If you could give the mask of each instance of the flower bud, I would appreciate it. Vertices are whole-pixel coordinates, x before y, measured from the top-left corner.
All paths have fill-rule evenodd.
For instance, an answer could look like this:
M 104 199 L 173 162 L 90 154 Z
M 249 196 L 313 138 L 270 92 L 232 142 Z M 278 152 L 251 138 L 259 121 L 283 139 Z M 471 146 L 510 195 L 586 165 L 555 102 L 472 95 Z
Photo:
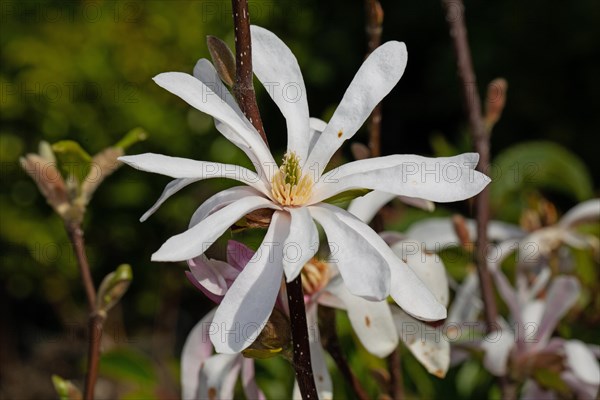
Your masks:
M 127 290 L 132 280 L 132 271 L 130 265 L 126 264 L 122 264 L 117 269 L 106 276 L 103 280 L 98 291 L 96 310 L 105 314 L 113 307 L 114 307 L 123 296 Z
M 286 350 L 289 349 L 291 342 L 291 337 L 290 322 L 287 316 L 279 309 L 275 308 L 265 326 L 255 341 L 246 349 L 242 351 L 243 356 L 248 358 L 263 359 L 270 358 L 280 354 L 285 354 Z
M 71 381 L 63 379 L 63 378 L 57 375 L 52 375 L 52 382 L 56 392 L 58 395 L 60 400 L 80 400 L 83 398 L 81 393 L 77 387 L 71 383 Z
M 235 57 L 232 52 L 224 41 L 214 36 L 207 36 L 207 45 L 215 68 L 219 76 L 225 84 L 232 88 L 235 82 L 236 65 L 235 64 Z
M 506 80 L 502 78 L 496 78 L 488 86 L 488 87 L 485 105 L 485 123 L 489 133 L 500 118 L 506 103 L 506 96 L 508 85 Z

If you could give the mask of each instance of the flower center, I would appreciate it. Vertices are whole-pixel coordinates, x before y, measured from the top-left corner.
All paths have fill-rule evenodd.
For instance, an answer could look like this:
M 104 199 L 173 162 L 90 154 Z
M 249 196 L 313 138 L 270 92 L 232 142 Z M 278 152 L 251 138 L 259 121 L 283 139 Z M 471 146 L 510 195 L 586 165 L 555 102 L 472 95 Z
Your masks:
M 310 175 L 303 175 L 300 165 L 300 160 L 294 152 L 289 152 L 284 155 L 283 163 L 272 179 L 272 193 L 276 201 L 285 206 L 295 206 L 302 205 L 308 202 L 311 196 L 312 192 L 313 181 Z
M 309 262 L 305 264 L 301 272 L 301 278 L 305 296 L 311 296 L 321 290 L 327 285 L 330 279 L 330 269 L 327 263 L 316 259 L 317 258 L 312 258 Z

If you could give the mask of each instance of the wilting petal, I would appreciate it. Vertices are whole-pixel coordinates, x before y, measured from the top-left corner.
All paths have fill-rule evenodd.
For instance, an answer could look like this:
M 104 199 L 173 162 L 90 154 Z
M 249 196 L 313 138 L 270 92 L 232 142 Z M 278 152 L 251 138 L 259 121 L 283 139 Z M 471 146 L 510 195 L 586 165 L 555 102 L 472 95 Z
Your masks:
M 244 186 L 237 186 L 219 192 L 204 201 L 196 210 L 190 219 L 189 228 L 193 227 L 203 220 L 209 215 L 220 209 L 224 208 L 228 205 L 245 197 L 252 196 L 261 196 L 261 193 L 250 187 Z
M 491 181 L 488 177 L 474 169 L 478 161 L 479 157 L 477 153 L 466 153 L 461 155 L 452 157 L 429 158 L 413 155 L 396 155 L 360 160 L 345 164 L 323 175 L 315 186 L 311 202 L 316 202 L 324 200 L 344 191 L 363 188 L 388 192 L 398 195 L 424 199 L 436 202 L 451 202 L 467 199 L 479 193 Z
M 255 379 L 255 374 L 254 359 L 244 358 L 242 362 L 242 385 L 247 399 L 252 400 L 265 400 L 266 398 L 264 394 L 257 385 Z
M 160 174 L 176 178 L 193 178 L 197 180 L 216 178 L 226 178 L 239 181 L 253 187 L 263 193 L 269 195 L 267 187 L 257 174 L 241 166 L 212 162 L 200 161 L 151 153 L 119 157 L 119 160 L 139 170 Z
M 310 213 L 319 223 L 325 231 L 331 252 L 331 261 L 337 264 L 344 282 L 350 291 L 355 295 L 378 301 L 385 299 L 389 293 L 390 275 L 388 263 L 367 238 L 363 234 L 339 219 L 339 216 L 343 211 L 370 231 L 369 227 L 348 213 L 336 207 L 323 204 L 318 206 L 309 207 Z M 376 238 L 381 239 L 371 230 Z
M 319 245 L 319 238 L 317 229 L 307 208 L 301 207 L 299 208 L 288 208 L 287 210 L 291 217 L 290 232 L 284 243 L 283 251 L 284 249 L 283 266 L 287 281 L 289 282 L 296 278 L 301 271 L 302 267 L 312 258 L 318 249 Z
M 372 191 L 364 196 L 354 199 L 350 204 L 347 211 L 354 215 L 365 223 L 370 223 L 373 218 L 382 207 L 396 197 L 396 195 L 380 191 Z
M 233 353 L 242 351 L 254 341 L 261 331 L 268 319 L 273 309 L 281 283 L 283 273 L 282 266 L 283 251 L 281 239 L 287 236 L 289 229 L 289 218 L 285 212 L 275 212 L 268 230 L 260 247 L 253 258 L 247 264 L 228 291 L 216 312 L 213 321 L 218 329 L 211 333 L 211 339 L 218 353 Z
M 219 237 L 232 225 L 246 214 L 260 208 L 277 208 L 273 203 L 261 197 L 251 196 L 247 196 L 221 209 L 210 215 L 196 225 L 184 232 L 174 236 L 169 239 L 163 244 L 159 250 L 152 255 L 152 261 L 182 261 L 191 259 L 201 254 Z
M 345 93 L 343 98 L 325 129 L 319 138 L 304 167 L 306 170 L 315 171 L 315 177 L 318 178 L 337 149 L 342 145 L 344 141 L 353 137 L 369 116 L 376 105 L 392 90 L 403 74 L 407 60 L 407 52 L 404 43 L 392 41 L 383 44 L 373 51 L 370 56 L 366 59 L 356 74 Z
M 239 375 L 243 358 L 240 354 L 215 354 L 204 362 L 200 370 L 200 376 L 197 395 L 197 399 L 208 400 L 218 399 L 226 400 L 233 399 L 235 386 Z
M 507 372 L 507 365 L 510 352 L 515 344 L 514 335 L 508 326 L 504 321 L 500 321 L 500 330 L 489 333 L 484 339 L 481 345 L 482 348 L 485 352 L 483 363 L 486 369 L 492 374 L 496 376 L 505 376 Z
M 294 151 L 303 163 L 308 156 L 309 138 L 309 114 L 306 90 L 301 72 L 296 58 L 288 47 L 273 33 L 263 28 L 256 26 L 251 26 L 252 44 L 252 57 L 253 71 L 279 108 L 286 120 L 288 142 L 287 147 L 288 151 Z
M 563 216 L 559 222 L 559 225 L 563 227 L 571 227 L 584 222 L 590 221 L 594 221 L 600 219 L 600 199 L 592 199 L 581 203 L 574 207 L 570 210 Z
M 195 108 L 228 125 L 231 129 L 230 133 L 234 137 L 226 137 L 236 145 L 243 144 L 242 151 L 246 148 L 252 149 L 264 172 L 261 176 L 265 178 L 265 182 L 269 182 L 272 178 L 273 166 L 276 165 L 269 150 L 256 131 L 247 124 L 235 111 L 207 86 L 198 79 L 188 74 L 177 72 L 170 72 L 157 75 L 154 80 L 157 84 L 179 97 Z
M 439 255 L 426 253 L 424 249 L 421 248 L 419 243 L 407 240 L 395 244 L 392 248 L 393 252 L 408 265 L 417 276 L 436 297 L 436 298 L 442 305 L 447 306 L 449 301 L 449 287 L 446 273 L 446 269 Z
M 588 348 L 586 344 L 578 340 L 570 340 L 565 342 L 564 347 L 567 364 L 572 371 L 579 379 L 588 384 L 599 386 L 600 384 L 600 368 L 594 355 Z
M 215 310 L 212 310 L 202 318 L 191 330 L 184 344 L 181 357 L 181 375 L 182 399 L 195 399 L 198 391 L 199 378 L 199 374 L 202 363 L 206 361 L 212 354 L 212 344 L 208 334 Z
M 392 308 L 394 322 L 399 336 L 420 363 L 426 368 L 428 372 L 440 378 L 445 376 L 450 364 L 450 343 L 440 330 L 429 326 L 413 318 L 396 307 Z
M 340 299 L 344 305 L 353 328 L 361 342 L 368 351 L 378 357 L 382 358 L 388 356 L 398 346 L 398 337 L 391 314 L 390 307 L 387 301 L 373 302 L 351 294 L 344 285 L 341 279 L 333 279 L 328 285 L 325 290 L 331 293 Z
M 546 296 L 546 310 L 541 320 L 539 329 L 535 337 L 537 340 L 536 347 L 543 347 L 548 341 L 557 324 L 578 299 L 580 292 L 580 284 L 576 277 L 569 276 L 558 276 L 552 282 Z

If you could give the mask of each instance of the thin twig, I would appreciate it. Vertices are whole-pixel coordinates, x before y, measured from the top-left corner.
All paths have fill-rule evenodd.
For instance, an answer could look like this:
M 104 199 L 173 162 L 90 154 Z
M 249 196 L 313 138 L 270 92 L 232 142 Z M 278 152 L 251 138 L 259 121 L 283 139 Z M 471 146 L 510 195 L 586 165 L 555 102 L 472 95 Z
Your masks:
M 388 368 L 390 372 L 390 389 L 391 395 L 394 400 L 402 400 L 405 398 L 404 391 L 404 383 L 402 375 L 400 349 L 396 348 L 387 358 Z
M 309 336 L 308 331 L 303 291 L 300 274 L 297 278 L 290 282 L 286 282 L 286 285 L 290 315 L 293 350 L 293 363 L 297 380 L 303 400 L 317 399 L 318 396 L 313 374 L 310 352 Z
M 476 170 L 483 172 L 488 171 L 490 154 L 489 143 L 489 136 L 486 131 L 482 115 L 480 98 L 478 93 L 475 74 L 473 69 L 464 16 L 464 6 L 461 0 L 441 0 L 446 12 L 446 16 L 457 59 L 458 73 L 460 78 L 465 99 L 467 113 L 475 148 L 481 157 Z M 486 187 L 476 198 L 477 215 L 477 238 L 476 261 L 482 296 L 484 304 L 484 312 L 488 332 L 494 330 L 497 325 L 497 308 L 493 291 L 492 282 L 487 263 L 487 229 L 489 218 L 489 191 Z
M 73 247 L 79 268 L 88 303 L 89 310 L 88 357 L 87 371 L 84 392 L 84 400 L 93 400 L 94 396 L 94 391 L 98 373 L 98 367 L 100 355 L 100 347 L 105 316 L 96 310 L 96 292 L 91 273 L 85 249 L 85 245 L 84 234 L 79 222 L 67 222 L 65 227 Z
M 365 5 L 367 18 L 366 23 L 366 31 L 368 39 L 367 52 L 366 57 L 380 45 L 381 40 L 383 17 L 383 10 L 378 0 L 365 0 Z M 372 112 L 368 120 L 369 142 L 369 147 L 372 157 L 379 157 L 381 154 L 381 104 L 378 104 Z
M 355 396 L 360 400 L 367 400 L 370 398 L 358 379 L 351 369 L 345 356 L 338 337 L 336 329 L 336 314 L 334 309 L 327 307 L 319 307 L 319 315 L 321 338 L 322 343 L 333 359 L 349 387 L 353 389 Z
M 458 74 L 462 84 L 468 118 L 475 149 L 479 153 L 480 158 L 477 170 L 484 173 L 488 171 L 490 160 L 490 136 L 483 119 L 479 94 L 468 41 L 465 23 L 464 5 L 462 0 L 441 0 L 446 12 L 446 20 L 448 24 L 457 60 Z M 497 319 L 498 313 L 490 274 L 487 262 L 487 229 L 490 216 L 490 204 L 489 189 L 485 188 L 476 198 L 477 239 L 476 244 L 476 262 L 484 308 L 484 313 L 487 333 L 498 329 Z M 499 379 L 503 399 L 516 399 L 516 387 L 507 376 Z
M 234 24 L 235 36 L 236 70 L 236 80 L 233 89 L 234 94 L 238 104 L 245 115 L 257 130 L 268 146 L 268 142 L 256 100 L 253 84 L 252 59 L 251 44 L 250 19 L 247 0 L 232 0 L 232 8 Z

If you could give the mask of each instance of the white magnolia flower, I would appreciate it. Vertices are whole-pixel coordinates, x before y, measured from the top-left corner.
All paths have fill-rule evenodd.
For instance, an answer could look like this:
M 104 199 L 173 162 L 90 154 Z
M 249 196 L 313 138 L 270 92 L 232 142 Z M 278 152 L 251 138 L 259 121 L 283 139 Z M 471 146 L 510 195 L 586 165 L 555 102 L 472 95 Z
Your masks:
M 201 254 L 236 221 L 257 209 L 275 209 L 270 225 L 258 254 L 231 287 L 213 319 L 230 330 L 243 329 L 244 335 L 231 334 L 223 342 L 212 336 L 217 352 L 239 352 L 250 344 L 259 334 L 273 307 L 283 274 L 289 282 L 297 277 L 302 267 L 316 252 L 319 239 L 314 219 L 322 226 L 335 253 L 343 282 L 352 294 L 372 300 L 384 300 L 389 294 L 408 313 L 425 320 L 438 320 L 446 317 L 446 310 L 407 265 L 397 257 L 372 229 L 348 212 L 323 202 L 337 194 L 360 188 L 386 191 L 394 194 L 442 202 L 463 200 L 480 192 L 491 180 L 474 169 L 479 155 L 470 153 L 448 158 L 428 158 L 412 155 L 395 155 L 351 162 L 323 174 L 331 157 L 347 139 L 351 138 L 366 120 L 372 110 L 391 90 L 403 74 L 407 58 L 405 44 L 395 41 L 387 42 L 374 51 L 359 69 L 329 123 L 310 119 L 303 80 L 297 61 L 285 44 L 271 32 L 253 25 L 252 32 L 254 71 L 259 80 L 274 90 L 267 90 L 287 120 L 288 147 L 282 165 L 278 168 L 266 145 L 235 103 L 210 63 L 203 59 L 196 64 L 194 76 L 177 72 L 164 73 L 153 78 L 158 84 L 214 118 L 217 129 L 229 140 L 245 152 L 256 167 L 256 172 L 237 166 L 150 154 L 122 157 L 122 161 L 138 169 L 177 178 L 168 185 L 157 203 L 143 218 L 150 214 L 171 195 L 192 182 L 217 177 L 232 178 L 249 185 L 220 191 L 201 205 L 192 217 L 188 230 L 169 239 L 151 258 L 155 261 L 181 261 L 191 259 Z M 298 89 L 299 96 L 291 100 L 282 89 L 291 85 Z

